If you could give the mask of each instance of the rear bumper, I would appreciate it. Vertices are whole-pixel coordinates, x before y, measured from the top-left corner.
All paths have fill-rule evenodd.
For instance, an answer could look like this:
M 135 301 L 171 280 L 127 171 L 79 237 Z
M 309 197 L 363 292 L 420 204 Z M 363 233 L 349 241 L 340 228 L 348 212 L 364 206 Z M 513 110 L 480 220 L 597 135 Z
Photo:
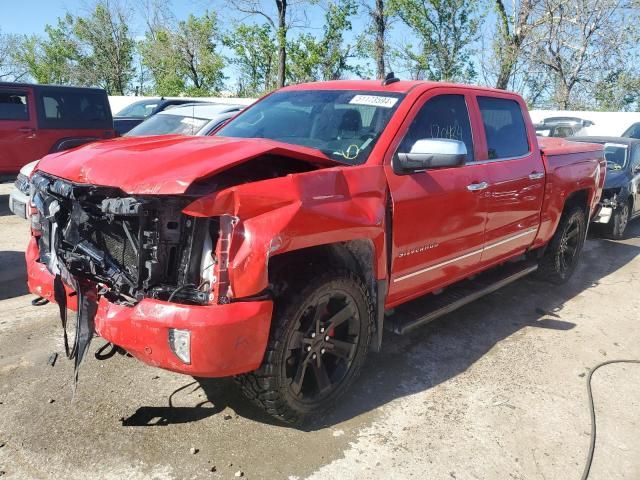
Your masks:
M 221 377 L 245 373 L 257 369 L 262 362 L 269 334 L 273 305 L 271 300 L 229 303 L 225 305 L 214 305 L 198 306 L 178 304 L 152 299 L 145 299 L 131 307 L 111 303 L 102 297 L 99 301 L 95 322 L 97 333 L 106 340 L 121 347 L 140 360 L 150 365 L 185 374 L 204 377 Z M 36 261 L 38 257 L 37 243 L 32 237 L 26 255 L 29 290 L 33 293 L 53 301 L 53 278 L 44 265 Z M 191 335 L 191 364 L 184 364 L 171 349 L 169 342 L 169 330 L 174 328 L 188 330 Z M 75 297 L 72 292 L 68 292 L 69 308 L 75 308 Z

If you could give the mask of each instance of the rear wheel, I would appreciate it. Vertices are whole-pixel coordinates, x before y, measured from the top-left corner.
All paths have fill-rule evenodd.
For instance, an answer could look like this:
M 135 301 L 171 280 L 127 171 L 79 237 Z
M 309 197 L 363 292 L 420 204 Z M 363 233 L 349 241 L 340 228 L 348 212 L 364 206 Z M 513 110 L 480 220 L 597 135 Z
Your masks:
M 557 284 L 565 283 L 572 275 L 577 265 L 584 243 L 586 235 L 586 216 L 584 211 L 579 205 L 568 209 L 562 216 L 556 231 L 541 260 L 538 272 L 538 277 Z
M 606 236 L 613 239 L 619 239 L 623 238 L 627 227 L 630 215 L 630 210 L 629 203 L 626 202 L 614 210 L 611 218 L 610 223 L 607 227 Z
M 299 423 L 330 408 L 348 388 L 357 376 L 366 357 L 373 323 L 373 306 L 366 287 L 354 274 L 340 270 L 327 272 L 310 281 L 300 292 L 284 297 L 280 305 L 276 304 L 274 323 L 263 365 L 257 371 L 237 377 L 244 395 L 273 416 L 290 423 Z

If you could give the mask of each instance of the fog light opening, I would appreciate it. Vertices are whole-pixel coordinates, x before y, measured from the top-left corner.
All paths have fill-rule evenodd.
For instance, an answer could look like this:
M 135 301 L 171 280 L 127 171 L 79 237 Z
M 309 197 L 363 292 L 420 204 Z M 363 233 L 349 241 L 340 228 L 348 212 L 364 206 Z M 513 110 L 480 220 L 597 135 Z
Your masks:
M 172 350 L 177 357 L 185 364 L 190 364 L 190 330 L 174 329 L 169 329 L 169 343 Z

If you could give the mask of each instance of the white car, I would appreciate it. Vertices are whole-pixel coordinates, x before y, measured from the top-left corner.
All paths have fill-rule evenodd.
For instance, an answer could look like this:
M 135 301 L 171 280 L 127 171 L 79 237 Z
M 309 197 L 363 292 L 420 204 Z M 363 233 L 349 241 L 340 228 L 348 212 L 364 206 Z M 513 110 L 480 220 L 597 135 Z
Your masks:
M 205 136 L 210 134 L 223 123 L 241 111 L 246 105 L 222 104 L 190 104 L 177 106 L 158 113 L 150 117 L 125 134 L 125 136 L 142 136 L 175 134 Z M 29 179 L 38 161 L 34 161 L 26 165 L 21 169 L 14 186 L 10 194 L 9 203 L 10 210 L 15 214 L 26 219 L 30 200 L 30 186 Z
M 27 219 L 27 212 L 30 202 L 30 184 L 29 179 L 33 171 L 39 160 L 36 160 L 25 165 L 21 168 L 9 197 L 9 208 L 14 214 L 22 218 Z
M 170 108 L 151 116 L 128 132 L 123 136 L 139 136 L 175 134 L 205 136 L 210 134 L 223 123 L 238 114 L 246 106 L 230 104 L 211 104 L 193 103 L 195 104 L 182 105 Z

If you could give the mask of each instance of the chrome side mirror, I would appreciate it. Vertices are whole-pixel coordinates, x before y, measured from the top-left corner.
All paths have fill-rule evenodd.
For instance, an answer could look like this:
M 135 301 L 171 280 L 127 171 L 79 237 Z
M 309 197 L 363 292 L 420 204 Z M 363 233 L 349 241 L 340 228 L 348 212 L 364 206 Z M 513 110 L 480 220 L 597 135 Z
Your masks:
M 418 172 L 435 168 L 450 168 L 460 166 L 465 164 L 467 157 L 467 150 L 464 142 L 456 140 L 435 138 L 433 139 L 421 139 L 416 141 L 409 152 L 398 152 L 394 164 L 397 173 L 403 174 Z

